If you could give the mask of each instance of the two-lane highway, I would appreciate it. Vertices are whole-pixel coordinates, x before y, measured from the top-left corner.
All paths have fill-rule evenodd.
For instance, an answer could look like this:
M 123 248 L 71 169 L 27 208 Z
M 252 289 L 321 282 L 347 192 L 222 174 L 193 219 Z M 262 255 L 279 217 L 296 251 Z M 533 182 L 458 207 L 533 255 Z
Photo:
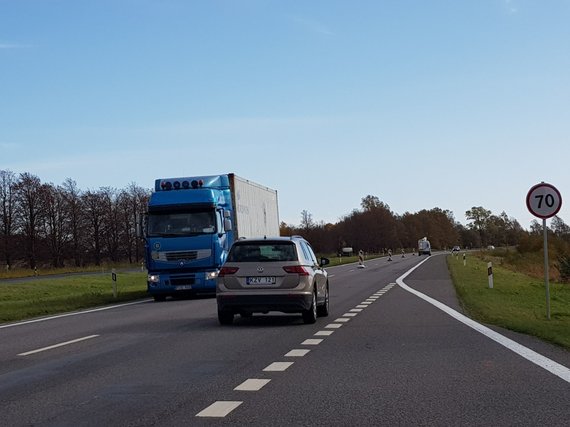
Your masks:
M 514 352 L 463 323 L 409 290 L 416 290 L 460 312 L 443 256 L 411 257 L 367 261 L 364 270 L 352 265 L 331 268 L 331 314 L 314 325 L 304 325 L 300 316 L 273 313 L 246 319 L 238 318 L 233 326 L 218 326 L 215 298 L 157 302 L 146 301 L 32 322 L 0 326 L 0 425 L 216 425 L 221 424 L 288 425 L 567 425 L 570 418 L 569 382 Z M 570 366 L 570 354 L 528 337 L 507 333 L 564 368 Z M 419 261 L 423 264 L 405 276 Z

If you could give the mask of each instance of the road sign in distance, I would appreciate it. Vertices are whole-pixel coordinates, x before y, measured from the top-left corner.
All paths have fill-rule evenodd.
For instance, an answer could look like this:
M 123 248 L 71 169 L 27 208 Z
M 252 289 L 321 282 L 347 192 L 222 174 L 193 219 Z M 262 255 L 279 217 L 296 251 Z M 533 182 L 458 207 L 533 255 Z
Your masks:
M 526 198 L 526 203 L 529 210 L 534 216 L 544 219 L 547 219 L 557 214 L 561 208 L 562 200 L 560 192 L 553 185 L 545 183 L 541 183 L 532 187 L 529 191 Z

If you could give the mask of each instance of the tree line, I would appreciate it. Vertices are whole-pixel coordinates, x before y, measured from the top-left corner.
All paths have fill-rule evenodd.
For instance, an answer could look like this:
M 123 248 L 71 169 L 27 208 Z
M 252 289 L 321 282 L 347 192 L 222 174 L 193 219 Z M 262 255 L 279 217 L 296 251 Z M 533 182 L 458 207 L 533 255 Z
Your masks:
M 300 225 L 296 226 L 281 223 L 281 235 L 300 234 L 307 238 L 317 251 L 324 253 L 337 253 L 344 247 L 351 247 L 356 251 L 361 250 L 372 253 L 381 253 L 389 249 L 396 251 L 403 249 L 408 251 L 415 250 L 419 239 L 427 237 L 434 249 L 444 249 L 456 246 L 471 248 L 479 248 L 489 246 L 510 246 L 517 245 L 526 233 L 515 218 L 511 218 L 504 212 L 497 216 L 482 207 L 474 207 L 466 212 L 466 217 L 471 221 L 466 227 L 457 221 L 451 211 L 437 208 L 399 215 L 393 212 L 388 205 L 375 196 L 369 195 L 362 199 L 360 208 L 343 217 L 335 224 L 316 223 L 307 210 L 302 211 Z
M 136 232 L 137 223 L 145 212 L 150 191 L 133 184 L 123 189 L 104 187 L 94 190 L 81 191 L 70 177 L 62 184 L 42 183 L 39 177 L 29 173 L 16 174 L 8 170 L 0 170 L 0 256 L 6 268 L 27 267 L 32 269 L 49 265 L 55 268 L 70 264 L 75 266 L 100 265 L 103 261 L 139 263 L 143 256 L 143 244 Z
M 9 269 L 16 267 L 28 268 L 97 265 L 107 261 L 116 262 L 140 263 L 144 256 L 144 242 L 137 234 L 137 226 L 144 214 L 151 191 L 133 183 L 122 189 L 103 187 L 96 190 L 80 190 L 74 180 L 68 178 L 60 185 L 42 183 L 39 177 L 29 173 L 15 174 L 8 170 L 0 170 L 0 261 Z M 404 249 L 409 252 L 417 248 L 417 240 L 427 236 L 434 249 L 446 249 L 457 245 L 463 248 L 509 247 L 517 246 L 519 252 L 540 251 L 542 239 L 542 225 L 535 220 L 528 231 L 522 228 L 519 223 L 504 212 L 498 215 L 480 206 L 473 207 L 464 214 L 470 222 L 465 226 L 457 221 L 451 211 L 438 208 L 426 209 L 413 213 L 396 214 L 376 196 L 368 195 L 361 199 L 361 206 L 334 223 L 316 222 L 308 211 L 302 210 L 300 225 L 280 224 L 280 235 L 301 235 L 308 239 L 317 252 L 331 254 L 340 252 L 345 246 L 371 253 L 381 253 L 389 249 L 395 252 Z M 555 260 L 564 268 L 570 281 L 570 229 L 560 217 L 554 217 L 548 230 L 550 245 L 554 247 Z

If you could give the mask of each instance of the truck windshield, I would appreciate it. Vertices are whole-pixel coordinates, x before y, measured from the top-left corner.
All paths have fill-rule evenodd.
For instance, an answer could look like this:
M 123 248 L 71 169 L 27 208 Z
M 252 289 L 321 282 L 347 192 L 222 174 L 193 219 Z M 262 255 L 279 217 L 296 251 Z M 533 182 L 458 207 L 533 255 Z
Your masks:
M 216 232 L 216 222 L 215 211 L 209 210 L 207 211 L 177 212 L 173 213 L 165 212 L 149 213 L 148 218 L 148 237 L 169 237 L 186 236 L 202 234 L 211 234 Z

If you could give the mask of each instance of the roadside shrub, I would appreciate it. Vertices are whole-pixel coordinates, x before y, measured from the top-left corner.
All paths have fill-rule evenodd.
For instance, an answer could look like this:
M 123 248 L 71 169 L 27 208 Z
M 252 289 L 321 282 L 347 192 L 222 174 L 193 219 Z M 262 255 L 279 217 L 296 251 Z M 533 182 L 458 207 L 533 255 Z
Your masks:
M 558 263 L 556 264 L 556 268 L 558 269 L 560 276 L 560 281 L 563 283 L 570 283 L 570 256 L 569 256 L 565 254 L 564 255 L 558 256 Z

